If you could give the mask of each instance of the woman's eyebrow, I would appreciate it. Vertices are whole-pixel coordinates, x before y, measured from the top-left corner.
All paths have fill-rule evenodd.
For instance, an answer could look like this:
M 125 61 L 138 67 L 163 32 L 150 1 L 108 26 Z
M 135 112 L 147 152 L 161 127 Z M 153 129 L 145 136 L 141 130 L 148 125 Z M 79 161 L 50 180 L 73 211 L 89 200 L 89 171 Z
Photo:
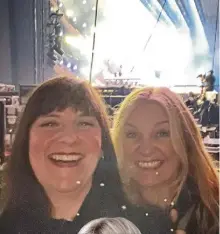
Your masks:
M 51 113 L 46 115 L 40 116 L 43 118 L 54 117 L 58 117 L 62 116 L 58 113 Z
M 129 123 L 125 123 L 125 126 L 127 126 L 131 127 L 136 128 L 133 124 Z

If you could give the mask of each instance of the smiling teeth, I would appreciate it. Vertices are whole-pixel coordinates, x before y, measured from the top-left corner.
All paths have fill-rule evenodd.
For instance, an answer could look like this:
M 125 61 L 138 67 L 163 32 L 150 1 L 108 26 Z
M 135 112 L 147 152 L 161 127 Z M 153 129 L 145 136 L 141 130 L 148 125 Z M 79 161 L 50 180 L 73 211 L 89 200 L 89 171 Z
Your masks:
M 148 169 L 153 169 L 159 167 L 161 165 L 161 161 L 157 160 L 158 161 L 154 161 L 146 162 L 142 161 L 138 162 L 138 166 L 141 168 Z
M 55 155 L 55 154 L 50 157 L 50 158 L 57 161 L 67 161 L 65 162 L 77 161 L 81 159 L 83 157 L 80 155 L 59 155 L 61 154 L 57 155 Z

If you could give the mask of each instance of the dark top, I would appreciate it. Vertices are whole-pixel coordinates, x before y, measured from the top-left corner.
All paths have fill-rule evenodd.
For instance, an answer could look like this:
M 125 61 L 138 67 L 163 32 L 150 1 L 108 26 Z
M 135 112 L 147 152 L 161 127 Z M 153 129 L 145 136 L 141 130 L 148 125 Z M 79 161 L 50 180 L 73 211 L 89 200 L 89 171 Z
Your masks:
M 197 220 L 197 216 L 198 210 L 200 213 L 202 218 L 203 216 L 203 212 L 205 208 L 203 203 L 200 198 L 197 186 L 189 177 L 179 197 L 176 205 L 175 206 L 179 214 L 179 218 L 177 223 L 174 228 L 175 229 L 176 228 L 181 230 L 185 230 L 186 234 L 199 234 L 204 233 L 202 229 L 201 223 Z M 213 225 L 213 219 L 208 214 L 207 221 L 207 226 L 209 230 Z M 215 230 L 214 228 L 210 234 L 217 234 L 218 232 L 218 228 L 217 226 Z M 216 212 L 218 212 L 218 207 L 216 207 Z
M 0 233 L 71 233 L 77 233 L 81 228 L 85 224 L 93 219 L 107 216 L 112 217 L 119 216 L 123 216 L 123 210 L 120 208 L 124 205 L 123 200 L 123 194 L 120 188 L 119 174 L 117 173 L 116 160 L 109 158 L 100 159 L 100 160 L 95 173 L 92 187 L 80 209 L 78 213 L 79 215 L 71 222 L 63 220 L 57 220 L 49 218 L 43 216 L 38 207 L 34 207 L 32 203 L 33 210 L 28 207 L 22 207 L 19 209 L 12 211 L 13 210 L 3 212 L 0 221 Z
M 205 79 L 205 83 L 206 91 L 213 91 L 214 88 L 215 78 L 213 74 L 208 74 L 210 75 L 207 75 Z
M 92 187 L 80 209 L 77 215 L 73 221 L 58 220 L 45 217 L 42 212 L 42 209 L 32 204 L 28 206 L 23 206 L 14 210 L 5 210 L 1 216 L 0 221 L 0 234 L 29 234 L 39 233 L 64 234 L 72 233 L 76 234 L 82 227 L 90 221 L 102 217 L 124 217 L 128 219 L 138 226 L 142 233 L 155 234 L 163 234 L 170 233 L 170 223 L 167 215 L 159 209 L 154 207 L 149 207 L 145 209 L 135 207 L 129 204 L 124 196 L 122 189 L 115 156 L 109 156 L 101 158 L 94 175 Z M 149 212 L 149 216 L 145 214 Z
M 134 223 L 140 230 L 142 234 L 170 234 L 176 226 L 172 224 L 169 215 L 169 210 L 162 210 L 156 207 L 148 206 L 144 208 L 139 207 L 135 207 L 129 204 L 124 197 L 121 187 L 116 164 L 116 160 L 101 159 L 94 176 L 93 185 L 82 206 L 78 213 L 79 215 L 72 221 L 59 220 L 43 217 L 36 206 L 34 210 L 26 209 L 26 207 L 12 211 L 4 211 L 0 219 L 0 234 L 30 234 L 41 233 L 62 234 L 66 234 L 70 233 L 77 234 L 80 229 L 91 220 L 103 217 L 125 217 Z M 198 199 L 189 192 L 189 190 L 184 188 L 177 203 L 177 209 L 180 213 L 181 218 L 185 213 Z M 197 231 L 199 226 L 193 218 L 192 221 L 186 225 L 187 234 L 197 234 L 196 229 Z

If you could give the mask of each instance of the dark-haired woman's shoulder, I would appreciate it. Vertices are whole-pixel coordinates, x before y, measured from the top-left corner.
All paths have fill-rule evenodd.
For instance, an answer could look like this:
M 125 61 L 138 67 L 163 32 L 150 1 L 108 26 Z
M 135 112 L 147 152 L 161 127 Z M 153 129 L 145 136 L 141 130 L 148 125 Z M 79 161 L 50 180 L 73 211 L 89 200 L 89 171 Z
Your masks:
M 0 220 L 0 233 L 3 234 L 9 234 L 7 233 L 14 234 L 19 233 L 18 224 L 22 218 L 22 216 L 17 214 L 15 213 L 17 212 L 11 212 L 3 211 L 5 212 L 1 213 Z M 26 224 L 29 220 L 27 216 Z
M 37 219 L 28 214 L 21 212 L 15 212 L 17 211 L 9 212 L 6 211 L 2 213 L 0 217 L 0 233 L 3 234 L 16 234 L 21 233 L 19 234 L 28 233 L 39 233 L 40 230 L 43 230 L 43 223 L 39 220 L 41 219 Z

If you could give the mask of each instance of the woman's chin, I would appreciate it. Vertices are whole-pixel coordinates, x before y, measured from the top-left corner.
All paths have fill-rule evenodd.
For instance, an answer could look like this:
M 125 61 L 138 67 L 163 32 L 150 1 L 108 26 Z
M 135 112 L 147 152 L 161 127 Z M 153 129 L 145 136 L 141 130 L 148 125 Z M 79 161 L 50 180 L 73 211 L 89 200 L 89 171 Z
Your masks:
M 158 179 L 160 178 L 155 178 L 154 174 L 153 176 L 148 175 L 147 177 L 145 176 L 146 177 L 140 176 L 136 177 L 135 180 L 138 185 L 142 187 L 151 187 L 159 185 L 162 182 Z
M 73 184 L 72 180 L 71 183 L 67 182 L 62 182 L 58 184 L 59 183 L 54 184 L 54 190 L 60 193 L 70 193 L 76 191 L 82 186 L 80 182 L 80 184 L 75 183 Z

